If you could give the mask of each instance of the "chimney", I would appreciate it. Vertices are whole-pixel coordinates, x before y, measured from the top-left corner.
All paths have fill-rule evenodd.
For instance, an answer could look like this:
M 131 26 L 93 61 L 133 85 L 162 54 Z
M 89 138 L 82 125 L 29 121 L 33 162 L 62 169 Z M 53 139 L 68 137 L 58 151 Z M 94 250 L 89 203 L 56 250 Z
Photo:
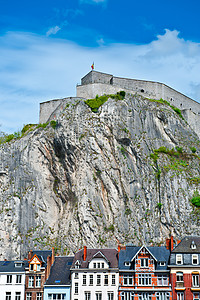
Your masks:
M 126 250 L 126 246 L 121 244 L 118 244 L 118 253 L 122 250 Z
M 171 236 L 170 241 L 170 250 L 171 252 L 174 248 L 173 236 Z
M 33 256 L 33 251 L 31 249 L 28 254 L 28 260 L 32 260 L 31 259 Z
M 46 270 L 45 274 L 46 272 L 45 277 L 45 282 L 48 278 L 50 273 L 51 263 L 51 257 L 49 256 L 47 256 L 47 265 Z
M 166 239 L 166 249 L 169 250 L 170 250 L 170 239 Z
M 84 246 L 84 253 L 83 260 L 86 261 L 87 255 L 87 248 L 88 247 Z
M 51 264 L 52 266 L 55 260 L 55 250 L 53 246 L 52 249 L 52 253 L 51 260 Z

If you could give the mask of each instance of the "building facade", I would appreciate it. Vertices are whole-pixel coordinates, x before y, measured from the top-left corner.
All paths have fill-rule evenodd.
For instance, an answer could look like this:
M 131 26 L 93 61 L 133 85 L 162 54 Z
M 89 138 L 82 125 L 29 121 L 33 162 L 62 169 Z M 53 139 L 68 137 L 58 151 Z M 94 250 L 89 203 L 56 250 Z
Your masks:
M 25 282 L 25 267 L 27 262 L 25 261 L 21 261 L 17 260 L 19 261 L 1 261 L 0 264 L 0 299 L 3 300 L 24 300 Z
M 70 268 L 71 268 L 73 260 L 74 257 L 70 256 L 63 257 L 57 256 L 59 257 L 55 257 L 55 259 L 54 263 L 51 268 L 49 277 L 45 283 L 44 288 L 44 300 L 70 300 L 71 282 Z
M 118 285 L 119 281 L 118 264 L 118 253 L 116 249 L 87 249 L 87 247 L 83 247 L 85 248 L 76 253 L 73 262 L 71 270 L 71 278 L 72 282 L 71 291 L 71 300 L 118 300 Z
M 170 250 L 165 247 L 147 247 L 144 245 L 140 247 L 129 245 L 125 247 L 119 248 L 119 300 L 172 300 L 172 290 L 170 284 L 170 273 L 168 269 L 168 263 L 170 255 Z
M 43 300 L 43 291 L 45 282 L 48 277 L 50 273 L 50 269 L 55 257 L 54 248 L 52 248 L 52 251 L 48 250 L 40 251 L 30 251 L 28 255 L 28 264 L 26 268 L 25 269 L 26 276 L 25 281 L 25 300 Z
M 171 281 L 173 292 L 173 300 L 200 300 L 200 237 L 191 236 L 187 236 L 180 242 L 172 252 L 170 256 L 170 265 L 169 265 L 171 272 Z

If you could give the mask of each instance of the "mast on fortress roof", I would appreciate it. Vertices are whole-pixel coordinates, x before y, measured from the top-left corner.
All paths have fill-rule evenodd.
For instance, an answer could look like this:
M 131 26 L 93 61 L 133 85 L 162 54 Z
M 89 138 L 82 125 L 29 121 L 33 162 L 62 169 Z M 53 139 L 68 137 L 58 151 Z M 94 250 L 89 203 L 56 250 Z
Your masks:
M 92 70 L 94 70 L 94 61 L 93 64 L 91 66 Z

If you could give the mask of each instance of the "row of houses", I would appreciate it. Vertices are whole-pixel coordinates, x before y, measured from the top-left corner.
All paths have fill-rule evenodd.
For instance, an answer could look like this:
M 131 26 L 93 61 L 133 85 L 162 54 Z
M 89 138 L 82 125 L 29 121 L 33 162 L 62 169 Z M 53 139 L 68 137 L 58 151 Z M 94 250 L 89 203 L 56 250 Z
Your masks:
M 80 250 L 73 256 L 55 256 L 54 248 L 50 251 L 29 251 L 27 259 L 22 260 L 10 261 L 0 261 L 0 300 L 200 300 L 200 237 L 192 236 L 187 236 L 174 247 L 173 238 L 167 239 L 166 246 L 136 246 L 129 244 L 125 246 L 118 245 L 118 249 L 88 249 L 86 246 Z

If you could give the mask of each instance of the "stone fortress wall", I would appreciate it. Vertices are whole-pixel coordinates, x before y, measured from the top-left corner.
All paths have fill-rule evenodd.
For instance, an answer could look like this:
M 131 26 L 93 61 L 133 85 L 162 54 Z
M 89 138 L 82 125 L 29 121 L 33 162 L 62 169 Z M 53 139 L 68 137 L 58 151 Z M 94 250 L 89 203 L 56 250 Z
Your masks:
M 112 75 L 99 72 L 93 70 L 81 79 L 81 85 L 77 85 L 77 96 L 87 98 L 94 98 L 97 94 L 100 96 L 104 94 L 108 94 L 122 90 L 128 91 L 135 94 L 136 93 L 144 96 L 145 97 L 159 100 L 161 98 L 168 101 L 168 102 L 182 110 L 184 109 L 188 109 L 199 115 L 200 115 L 200 103 L 199 103 L 184 95 L 170 87 L 162 83 L 157 82 L 132 79 L 116 77 Z
M 81 79 L 81 84 L 77 86 L 77 97 L 70 97 L 62 99 L 52 100 L 46 102 L 40 103 L 40 123 L 44 123 L 53 119 L 56 119 L 59 110 L 62 110 L 67 101 L 82 98 L 86 99 L 95 98 L 97 94 L 100 96 L 104 94 L 114 94 L 122 90 L 131 93 L 136 94 L 136 93 L 145 97 L 159 100 L 161 98 L 168 101 L 172 105 L 173 105 L 181 110 L 186 120 L 196 133 L 200 136 L 200 103 L 199 103 L 184 95 L 170 87 L 162 83 L 157 82 L 115 77 L 112 75 L 99 72 L 92 70 L 86 75 Z

